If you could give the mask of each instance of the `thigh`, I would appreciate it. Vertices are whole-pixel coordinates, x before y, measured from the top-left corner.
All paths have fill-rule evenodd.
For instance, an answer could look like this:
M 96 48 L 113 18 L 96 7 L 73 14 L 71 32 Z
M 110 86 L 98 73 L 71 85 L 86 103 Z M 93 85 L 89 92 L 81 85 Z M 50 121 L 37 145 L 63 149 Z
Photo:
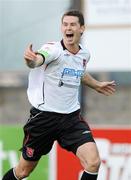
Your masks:
M 72 113 L 72 116 L 68 116 L 68 119 L 65 119 L 65 121 L 63 121 L 63 130 L 62 128 L 60 136 L 58 140 L 58 141 L 60 145 L 64 148 L 69 151 L 71 151 L 75 154 L 76 154 L 77 148 L 84 144 L 88 142 L 94 142 L 94 139 L 90 128 L 86 122 L 82 119 L 79 113 L 79 110 L 78 112 Z M 64 124 L 65 122 L 65 126 Z
M 47 154 L 51 149 L 55 139 L 54 135 L 56 134 L 54 133 L 53 133 L 55 129 L 55 123 L 54 123 L 52 114 L 45 112 L 40 111 L 34 108 L 31 110 L 31 114 L 29 119 L 27 122 L 24 127 L 24 138 L 22 150 L 22 154 L 25 160 L 34 161 L 35 161 L 39 160 L 41 156 Z

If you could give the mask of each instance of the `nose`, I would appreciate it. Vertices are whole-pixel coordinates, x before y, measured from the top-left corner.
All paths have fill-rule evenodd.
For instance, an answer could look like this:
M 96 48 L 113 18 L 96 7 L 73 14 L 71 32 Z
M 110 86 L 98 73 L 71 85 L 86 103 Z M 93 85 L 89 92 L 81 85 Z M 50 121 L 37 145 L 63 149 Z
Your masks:
M 70 24 L 66 26 L 66 28 L 67 30 L 71 30 L 71 25 Z

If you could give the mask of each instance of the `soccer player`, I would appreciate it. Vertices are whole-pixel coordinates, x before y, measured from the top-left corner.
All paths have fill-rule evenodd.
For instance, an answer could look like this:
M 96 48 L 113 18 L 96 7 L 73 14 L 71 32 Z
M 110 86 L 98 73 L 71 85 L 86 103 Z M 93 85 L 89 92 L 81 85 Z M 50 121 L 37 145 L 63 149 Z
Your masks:
M 100 158 L 91 130 L 85 121 L 82 119 L 80 111 L 80 105 L 78 98 L 79 87 L 81 83 L 85 84 L 98 92 L 108 96 L 113 94 L 115 91 L 115 82 L 113 81 L 102 82 L 95 79 L 85 70 L 90 57 L 89 51 L 79 44 L 81 37 L 85 29 L 83 16 L 81 12 L 74 10 L 66 12 L 62 17 L 61 28 L 63 36 L 62 40 L 59 42 L 49 42 L 43 45 L 37 52 L 32 50 L 32 44 L 27 47 L 25 51 L 24 58 L 28 67 L 32 69 L 29 74 L 29 83 L 27 92 L 29 101 L 31 103 L 32 107 L 30 111 L 30 116 L 24 127 L 25 136 L 23 142 L 22 153 L 18 165 L 10 170 L 4 175 L 3 180 L 20 180 L 28 176 L 34 169 L 42 156 L 47 154 L 51 150 L 54 140 L 58 142 L 62 148 L 72 152 L 78 157 L 84 169 L 81 180 L 95 180 L 97 179 L 100 162 Z

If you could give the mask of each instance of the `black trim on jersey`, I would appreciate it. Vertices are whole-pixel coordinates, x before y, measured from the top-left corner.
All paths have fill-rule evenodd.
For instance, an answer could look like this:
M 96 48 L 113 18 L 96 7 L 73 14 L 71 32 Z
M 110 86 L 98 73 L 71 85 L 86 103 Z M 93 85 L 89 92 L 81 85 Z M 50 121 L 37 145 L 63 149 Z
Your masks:
M 63 48 L 63 50 L 67 50 L 65 49 L 69 50 L 65 47 L 64 42 L 62 38 L 61 43 L 61 44 Z M 81 49 L 80 45 L 79 44 L 79 49 Z
M 44 81 L 43 83 L 43 89 L 42 87 L 43 91 L 43 103 L 41 103 L 37 106 L 39 107 L 44 104 L 45 104 L 44 97 L 45 97 L 44 94 Z
M 63 48 L 63 50 L 66 50 L 67 49 L 64 44 L 63 39 L 61 40 L 61 44 Z
M 44 93 L 44 81 L 43 83 L 43 103 L 45 103 L 44 100 L 44 96 L 45 98 Z
M 43 54 L 37 52 L 37 54 L 42 56 L 43 60 L 43 61 L 40 65 L 40 66 L 44 64 L 45 60 L 45 58 Z

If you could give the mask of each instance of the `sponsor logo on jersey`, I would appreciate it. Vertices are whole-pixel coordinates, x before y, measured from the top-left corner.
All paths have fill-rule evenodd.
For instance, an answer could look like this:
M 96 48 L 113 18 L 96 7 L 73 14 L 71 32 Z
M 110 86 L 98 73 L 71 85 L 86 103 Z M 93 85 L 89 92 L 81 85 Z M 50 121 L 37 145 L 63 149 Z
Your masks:
M 77 78 L 82 76 L 84 72 L 83 70 L 77 70 L 68 68 L 64 68 L 62 75 L 62 76 L 66 75 L 70 76 L 74 76 L 77 77 Z

